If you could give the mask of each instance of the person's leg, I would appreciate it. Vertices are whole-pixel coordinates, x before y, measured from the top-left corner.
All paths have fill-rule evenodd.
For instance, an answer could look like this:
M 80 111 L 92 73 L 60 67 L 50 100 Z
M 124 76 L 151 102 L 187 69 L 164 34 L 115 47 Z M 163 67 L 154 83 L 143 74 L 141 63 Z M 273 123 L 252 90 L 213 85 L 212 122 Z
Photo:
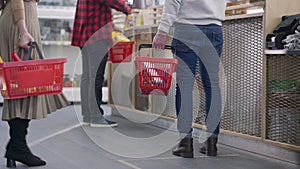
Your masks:
M 84 47 L 86 51 L 88 59 L 88 72 L 89 76 L 88 77 L 88 86 L 82 86 L 88 88 L 88 102 L 90 117 L 90 125 L 93 127 L 110 127 L 117 126 L 117 123 L 106 120 L 103 116 L 103 111 L 99 105 L 99 103 L 101 104 L 102 97 L 101 95 L 102 91 L 102 87 L 104 76 L 105 67 L 107 58 L 108 46 L 108 42 L 104 40 L 103 41 L 99 41 L 95 43 L 87 45 Z
M 83 119 L 83 124 L 87 124 L 86 125 L 90 124 L 90 118 L 89 101 L 90 97 L 89 96 L 89 87 L 88 89 L 89 83 L 89 57 L 87 52 L 87 48 L 82 48 L 82 72 L 80 89 L 81 101 L 81 107 Z
M 206 37 L 206 41 L 201 45 L 206 47 L 205 52 L 200 52 L 200 73 L 202 81 L 205 94 L 206 102 L 206 117 L 205 122 L 208 134 L 210 135 L 204 143 L 203 147 L 199 148 L 201 153 L 205 153 L 209 156 L 217 156 L 217 149 L 216 145 L 218 140 L 218 136 L 220 129 L 221 114 L 222 106 L 222 102 L 220 86 L 219 79 L 219 66 L 220 60 L 219 58 L 221 54 L 222 48 L 223 43 L 222 30 L 220 26 L 213 25 L 209 25 L 204 28 L 202 26 L 201 28 Z
M 7 159 L 7 167 L 11 168 L 16 166 L 16 161 L 20 162 L 28 166 L 39 166 L 46 165 L 46 162 L 42 160 L 38 157 L 32 154 L 32 153 L 27 145 L 26 138 L 27 133 L 27 129 L 29 125 L 30 120 L 24 119 L 16 118 L 9 121 L 8 120 L 9 128 L 10 140 L 6 147 L 5 159 L 6 157 Z
M 196 53 L 198 58 L 206 68 L 207 74 L 203 77 L 207 79 L 204 86 L 211 86 L 205 88 L 206 95 L 207 101 L 206 99 L 207 111 L 206 122 L 207 130 L 212 133 L 215 131 L 217 135 L 219 131 L 218 128 L 220 122 L 222 101 L 221 103 L 221 95 L 219 83 L 219 57 L 221 53 L 222 49 L 223 40 L 222 35 L 222 30 L 220 26 L 215 25 L 201 26 L 182 24 L 175 25 L 174 35 L 173 39 L 177 39 L 184 43 L 183 46 L 177 46 L 177 49 L 182 51 L 186 53 L 191 52 Z M 179 114 L 186 108 L 182 108 L 183 105 L 189 105 L 188 107 L 193 108 L 190 105 L 193 101 L 184 98 L 186 97 L 181 95 L 183 94 L 187 96 L 191 94 L 192 87 L 191 84 L 188 86 L 184 86 L 186 87 L 187 94 L 185 91 L 180 91 L 181 97 L 180 95 L 181 101 L 176 101 L 181 103 L 176 105 L 178 114 L 178 119 L 185 119 L 179 116 L 186 116 L 190 121 L 185 121 L 186 124 L 192 122 L 192 117 L 193 116 L 188 117 L 188 115 Z M 190 76 L 189 80 L 185 79 L 180 80 L 176 83 L 190 83 L 192 78 Z M 178 68 L 176 76 L 181 77 L 186 77 L 191 74 L 178 74 Z M 187 128 L 182 130 L 180 122 L 179 123 L 178 129 L 186 132 Z M 216 145 L 216 140 L 207 140 L 212 144 Z M 184 89 L 179 84 L 180 90 Z M 192 84 L 193 84 L 195 79 L 192 79 Z M 188 47 L 187 51 L 186 49 L 185 45 Z M 192 110 L 191 111 L 191 115 L 192 115 Z
M 200 69 L 200 73 L 203 86 L 205 95 L 205 99 L 206 115 L 205 121 L 207 128 L 207 132 L 206 136 L 208 136 L 207 140 L 203 143 L 201 149 L 200 147 L 200 152 L 209 156 L 216 156 L 217 154 L 217 147 L 216 145 L 218 140 L 218 136 L 220 129 L 220 118 L 218 113 L 215 113 L 216 117 L 212 117 L 212 116 L 214 112 L 210 112 L 212 93 L 212 88 L 210 79 L 205 67 L 203 63 L 200 61 L 199 65 Z M 221 105 L 217 104 L 216 103 L 216 108 L 220 107 L 221 109 Z
M 102 103 L 102 89 L 104 80 L 104 76 L 107 60 L 108 55 L 106 54 L 104 58 L 105 59 L 102 59 L 97 71 L 95 85 L 95 91 L 97 104 L 100 109 L 102 116 L 104 113 L 104 112 L 102 108 L 100 107 Z
M 222 105 L 221 93 L 220 84 L 219 74 L 220 58 L 222 50 L 223 43 L 223 39 L 222 28 L 216 25 L 211 25 L 206 27 L 205 33 L 209 41 L 206 45 L 209 49 L 207 53 L 203 56 L 206 57 L 206 61 L 204 62 L 200 59 L 200 71 L 201 77 L 203 81 L 204 90 L 206 95 L 206 122 L 207 130 L 213 134 L 213 136 L 217 136 L 219 134 L 221 117 Z
M 178 59 L 178 64 L 176 72 L 176 97 L 175 95 L 176 103 L 177 124 L 177 128 L 180 134 L 181 134 L 181 138 L 186 137 L 192 137 L 192 133 L 193 113 L 193 93 L 192 95 L 195 79 L 195 73 L 197 58 L 194 53 L 190 52 L 186 52 L 176 51 L 176 55 Z
M 104 81 L 104 75 L 107 61 L 108 55 L 107 53 L 103 59 L 102 59 L 97 71 L 95 83 L 95 89 L 96 101 L 99 109 L 102 116 L 104 116 L 104 111 L 101 107 L 102 101 L 102 89 Z M 109 126 L 113 127 L 119 125 L 115 122 L 107 119 L 99 119 L 101 120 L 97 120 L 95 124 L 95 122 L 91 123 L 91 126 L 96 127 L 102 127 Z M 104 122 L 101 121 L 105 120 L 104 121 Z
M 186 158 L 194 158 L 193 149 L 192 127 L 193 119 L 193 100 L 192 95 L 195 78 L 195 71 L 196 67 L 197 57 L 194 52 L 191 51 L 188 46 L 187 46 L 178 40 L 174 39 L 172 45 L 174 48 L 173 52 L 176 56 L 178 60 L 178 64 L 176 72 L 176 98 L 175 96 L 176 102 L 177 126 L 181 139 L 178 145 L 172 151 L 173 155 L 180 156 Z
M 206 116 L 205 120 L 207 125 L 207 129 L 211 136 L 217 137 L 219 133 L 220 129 L 220 118 L 216 118 L 215 120 L 217 120 L 217 123 L 213 123 L 215 125 L 211 125 L 212 123 L 210 120 L 207 120 L 210 115 L 209 113 L 210 111 L 212 94 L 212 90 L 211 81 L 204 64 L 200 61 L 199 64 L 199 69 L 203 87 L 205 95 L 205 106 Z M 219 107 L 221 107 L 221 104 L 215 104 Z M 215 80 L 219 77 L 214 76 Z M 217 96 L 220 97 L 221 97 L 221 95 Z M 217 87 L 218 85 L 214 86 Z

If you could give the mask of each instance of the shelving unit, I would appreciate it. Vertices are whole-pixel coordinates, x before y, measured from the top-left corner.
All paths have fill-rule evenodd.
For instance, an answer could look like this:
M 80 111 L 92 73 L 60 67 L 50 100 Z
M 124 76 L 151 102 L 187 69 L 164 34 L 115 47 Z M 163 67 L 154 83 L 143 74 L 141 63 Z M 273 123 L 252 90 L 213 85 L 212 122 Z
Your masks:
M 264 95 L 265 105 L 263 126 L 265 129 L 262 136 L 268 143 L 278 145 L 296 150 L 300 150 L 300 133 L 299 135 L 300 125 L 300 73 L 298 69 L 300 65 L 300 54 L 290 54 L 284 49 L 282 50 L 264 50 L 265 84 L 265 91 Z M 287 15 L 300 14 L 300 3 L 296 0 L 291 0 L 287 3 L 279 0 L 266 0 L 266 8 L 265 31 L 265 35 L 272 33 L 274 29 L 281 21 L 282 16 Z
M 44 19 L 63 19 L 72 20 L 74 19 L 75 11 L 75 6 L 52 6 L 38 5 L 38 14 L 39 18 Z
M 42 6 L 38 5 L 38 13 L 40 25 L 41 32 L 41 36 L 44 45 L 66 45 L 64 46 L 70 45 L 71 31 L 73 25 L 73 21 L 75 14 L 75 7 L 53 6 Z
M 69 78 L 64 81 L 71 80 L 74 86 L 75 87 L 64 87 L 63 92 L 69 101 L 76 102 L 80 102 L 80 92 L 78 83 L 78 76 L 80 76 L 82 72 L 81 63 L 81 50 L 77 47 L 71 46 L 71 31 L 76 10 L 75 5 L 76 0 L 72 0 L 66 1 L 59 0 L 53 1 L 43 1 L 43 3 L 38 5 L 38 15 L 40 24 L 42 43 L 44 52 L 46 57 L 66 57 L 67 61 L 64 68 L 65 69 L 64 74 L 69 76 L 67 77 Z M 63 6 L 67 4 L 69 6 Z M 73 80 L 76 79 L 77 81 Z

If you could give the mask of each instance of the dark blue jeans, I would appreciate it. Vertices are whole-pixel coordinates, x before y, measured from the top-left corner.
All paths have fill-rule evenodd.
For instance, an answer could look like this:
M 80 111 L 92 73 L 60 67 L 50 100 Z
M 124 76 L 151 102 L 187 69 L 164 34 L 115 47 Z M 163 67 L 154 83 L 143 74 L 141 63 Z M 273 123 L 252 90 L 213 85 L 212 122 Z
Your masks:
M 174 35 L 172 44 L 173 48 L 173 54 L 178 58 L 178 65 L 176 73 L 176 102 L 177 124 L 177 128 L 182 137 L 192 137 L 193 109 L 193 92 L 197 63 L 199 63 L 199 69 L 204 89 L 205 95 L 206 116 L 205 123 L 208 132 L 217 136 L 219 133 L 222 107 L 222 103 L 219 79 L 219 70 L 220 56 L 222 51 L 223 41 L 222 27 L 218 25 L 198 25 L 176 24 L 174 28 Z

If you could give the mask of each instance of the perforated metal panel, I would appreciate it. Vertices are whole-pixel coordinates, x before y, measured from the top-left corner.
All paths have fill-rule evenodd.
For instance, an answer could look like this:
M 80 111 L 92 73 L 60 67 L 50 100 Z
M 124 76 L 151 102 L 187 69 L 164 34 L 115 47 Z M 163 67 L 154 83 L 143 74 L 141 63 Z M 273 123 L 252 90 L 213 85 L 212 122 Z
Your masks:
M 226 94 L 223 101 L 224 107 L 221 124 L 221 128 L 226 130 L 233 131 L 238 133 L 247 134 L 259 137 L 261 136 L 262 100 L 263 51 L 263 24 L 262 17 L 252 17 L 254 18 L 229 20 L 223 23 L 224 41 L 223 53 L 221 59 L 224 70 L 224 75 L 222 84 L 222 89 Z M 198 102 L 197 106 L 195 108 L 198 112 L 195 121 L 197 123 L 203 124 L 205 116 L 203 95 L 201 82 L 200 78 L 197 78 L 198 85 L 197 85 L 201 95 L 199 99 L 195 96 L 194 100 Z
M 278 55 L 267 55 L 267 95 L 266 134 L 267 132 L 266 138 L 271 140 L 290 144 L 300 146 L 300 68 L 300 56 Z

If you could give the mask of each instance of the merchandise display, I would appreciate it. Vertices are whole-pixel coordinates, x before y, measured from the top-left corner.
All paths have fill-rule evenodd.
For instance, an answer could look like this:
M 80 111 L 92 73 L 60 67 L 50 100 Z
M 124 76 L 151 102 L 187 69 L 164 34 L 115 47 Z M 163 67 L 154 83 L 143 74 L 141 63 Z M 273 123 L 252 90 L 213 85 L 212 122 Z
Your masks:
M 78 0 L 44 0 L 40 2 L 39 1 L 39 5 L 55 6 L 75 6 L 75 5 L 77 1 Z
M 42 25 L 40 29 L 41 29 L 41 36 L 42 40 L 51 41 L 69 41 L 70 39 L 71 27 L 72 21 L 67 20 L 51 19 L 40 19 L 40 25 Z
M 247 13 L 247 9 L 245 8 L 240 8 L 238 9 L 226 10 L 226 12 L 225 12 L 227 16 L 237 15 L 241 14 L 245 14 Z M 246 1 L 237 1 L 235 2 L 228 2 L 227 7 L 240 5 L 245 4 L 246 4 Z
M 39 22 L 40 26 L 41 38 L 45 54 L 49 56 L 64 56 L 68 58 L 68 61 L 65 66 L 64 75 L 64 87 L 70 88 L 79 87 L 80 82 L 79 73 L 77 69 L 75 73 L 68 65 L 72 65 L 76 64 L 76 59 L 74 59 L 74 56 L 78 56 L 77 52 L 77 49 L 73 49 L 70 45 L 71 31 L 73 24 L 74 17 L 75 11 L 75 7 L 77 0 L 44 0 L 38 3 Z

